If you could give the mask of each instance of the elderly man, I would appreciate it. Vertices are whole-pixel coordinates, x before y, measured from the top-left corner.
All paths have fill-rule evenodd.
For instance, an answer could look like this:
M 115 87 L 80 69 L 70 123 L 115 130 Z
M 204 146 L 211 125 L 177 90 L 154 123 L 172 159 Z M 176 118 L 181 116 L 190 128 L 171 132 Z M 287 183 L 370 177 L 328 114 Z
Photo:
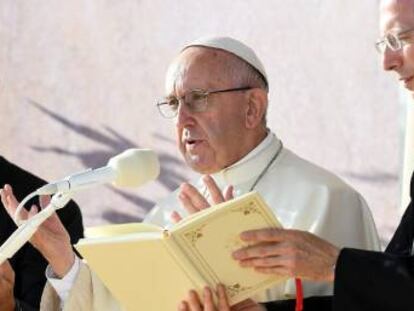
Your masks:
M 239 260 L 241 265 L 252 268 L 263 273 L 273 273 L 312 280 L 334 282 L 334 295 L 331 300 L 333 311 L 360 311 L 365 310 L 388 311 L 399 311 L 414 310 L 414 254 L 413 250 L 414 234 L 414 174 L 411 180 L 411 200 L 396 231 L 387 248 L 383 253 L 336 246 L 309 233 L 297 230 L 288 230 L 266 229 L 241 233 L 241 237 L 246 241 L 259 244 L 234 252 L 234 258 Z M 376 45 L 383 58 L 383 68 L 388 71 L 394 71 L 407 90 L 414 94 L 414 0 L 382 0 L 380 21 L 382 37 Z M 214 306 L 211 297 L 211 291 L 207 291 L 203 303 L 206 311 L 229 310 L 225 295 L 219 291 L 219 306 Z M 181 310 L 198 310 L 202 302 L 193 292 Z M 268 310 L 280 310 L 279 304 L 267 304 Z M 264 256 L 262 246 L 264 242 L 272 245 Z M 249 310 L 259 310 L 253 305 Z
M 233 194 L 237 196 L 252 190 L 259 191 L 285 227 L 309 231 L 339 245 L 374 250 L 379 249 L 377 233 L 370 213 L 362 197 L 337 177 L 330 173 L 302 159 L 283 146 L 282 142 L 266 127 L 268 80 L 264 68 L 254 51 L 239 41 L 229 38 L 215 37 L 197 40 L 184 48 L 169 68 L 166 81 L 167 97 L 159 101 L 157 105 L 162 115 L 175 120 L 178 146 L 187 164 L 194 170 L 202 174 L 210 174 L 198 180 L 184 184 L 174 193 L 158 204 L 148 216 L 145 221 L 165 225 L 178 220 L 187 214 L 192 213 L 228 198 Z M 47 231 L 57 225 L 52 218 L 40 230 L 32 243 L 49 259 L 50 267 L 47 272 L 49 283 L 45 291 L 42 306 L 44 310 L 56 310 L 63 304 L 64 310 L 117 310 L 122 309 L 102 285 L 97 277 L 74 254 L 55 257 L 56 249 L 61 249 L 60 254 L 68 254 L 70 247 L 66 234 L 63 230 L 54 236 L 63 240 L 63 244 L 48 240 Z M 286 299 L 295 295 L 295 285 L 289 281 L 266 291 L 255 298 L 261 301 Z M 305 296 L 328 295 L 333 291 L 328 283 L 306 282 L 304 286 Z M 12 213 L 16 202 L 9 188 L 1 196 Z M 224 195 L 220 192 L 230 185 Z
M 236 197 L 254 189 L 261 193 L 265 200 L 285 227 L 310 231 L 331 241 L 337 240 L 340 245 L 359 244 L 365 249 L 379 249 L 378 242 L 371 216 L 362 197 L 336 177 L 322 169 L 302 159 L 283 146 L 282 142 L 266 128 L 266 117 L 268 83 L 263 65 L 252 50 L 238 41 L 228 38 L 203 38 L 190 44 L 182 51 L 169 68 L 166 80 L 167 97 L 158 103 L 161 112 L 167 117 L 174 117 L 177 131 L 177 142 L 187 164 L 196 171 L 210 176 L 182 185 L 178 192 L 164 199 L 145 219 L 166 226 L 170 221 L 170 216 L 175 211 L 192 213 L 209 205 L 207 186 L 215 181 L 220 189 L 224 189 L 228 185 L 233 186 Z M 262 301 L 285 299 L 295 295 L 295 289 L 292 281 L 269 290 L 256 298 Z M 324 283 L 306 283 L 304 287 L 306 296 L 330 294 L 330 288 Z M 349 224 L 353 225 L 353 230 L 349 230 Z

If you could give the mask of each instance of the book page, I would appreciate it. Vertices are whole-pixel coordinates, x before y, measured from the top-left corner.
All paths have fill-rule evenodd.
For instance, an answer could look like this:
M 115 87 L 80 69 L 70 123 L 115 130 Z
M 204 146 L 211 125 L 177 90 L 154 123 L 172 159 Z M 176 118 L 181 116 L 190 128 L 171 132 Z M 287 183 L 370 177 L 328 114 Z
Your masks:
M 86 228 L 84 234 L 86 238 L 98 238 L 109 237 L 128 234 L 140 232 L 162 232 L 164 229 L 156 225 L 145 223 L 128 223 L 124 224 L 116 224 L 92 227 Z
M 180 301 L 187 296 L 188 290 L 196 286 L 177 263 L 175 258 L 171 256 L 163 240 L 163 232 L 139 232 L 141 233 L 118 235 L 118 236 L 88 239 L 81 240 L 75 247 L 86 260 L 91 269 L 95 272 L 117 300 L 122 304 L 126 311 L 144 310 L 149 311 L 176 310 Z
M 226 286 L 228 296 L 232 304 L 252 296 L 256 292 L 263 290 L 278 282 L 286 280 L 286 278 L 279 278 L 269 275 L 260 274 L 248 268 L 242 268 L 231 256 L 232 251 L 248 245 L 239 238 L 239 234 L 244 231 L 272 227 L 282 227 L 273 213 L 257 193 L 253 192 L 232 200 L 210 208 L 196 214 L 189 220 L 179 224 L 170 230 L 174 239 L 185 254 L 190 258 L 197 269 L 213 288 L 220 282 Z

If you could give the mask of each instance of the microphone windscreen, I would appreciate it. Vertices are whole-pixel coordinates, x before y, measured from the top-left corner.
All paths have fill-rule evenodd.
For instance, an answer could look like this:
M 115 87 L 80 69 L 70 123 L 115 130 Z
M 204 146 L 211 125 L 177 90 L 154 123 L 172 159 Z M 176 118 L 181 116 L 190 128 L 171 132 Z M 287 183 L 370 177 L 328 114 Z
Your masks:
M 160 170 L 160 164 L 157 155 L 151 149 L 129 149 L 110 159 L 108 165 L 116 172 L 116 177 L 113 183 L 115 186 L 124 187 L 137 187 L 155 179 L 158 177 Z

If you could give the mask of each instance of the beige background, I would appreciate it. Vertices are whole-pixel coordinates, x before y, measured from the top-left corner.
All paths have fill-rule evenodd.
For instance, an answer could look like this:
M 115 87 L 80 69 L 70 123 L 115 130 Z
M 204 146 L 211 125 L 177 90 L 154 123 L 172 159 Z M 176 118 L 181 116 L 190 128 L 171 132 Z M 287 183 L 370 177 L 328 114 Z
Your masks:
M 0 5 L 0 59 L 2 88 L 0 95 L 0 151 L 3 156 L 48 179 L 53 180 L 88 167 L 104 165 L 109 157 L 128 147 L 154 148 L 162 159 L 162 174 L 158 181 L 136 190 L 128 191 L 103 186 L 76 194 L 75 198 L 82 207 L 86 225 L 140 220 L 155 202 L 191 175 L 175 149 L 172 122 L 162 119 L 155 108 L 155 99 L 163 94 L 164 74 L 168 64 L 184 43 L 203 35 L 219 34 L 233 36 L 252 46 L 263 61 L 270 77 L 270 102 L 269 125 L 289 148 L 308 159 L 339 174 L 360 191 L 369 202 L 384 239 L 388 239 L 397 224 L 400 193 L 399 178 L 402 162 L 404 107 L 401 103 L 398 86 L 389 74 L 382 73 L 380 61 L 372 44 L 377 38 L 378 0 L 289 0 L 234 1 L 86 0 L 1 0 Z

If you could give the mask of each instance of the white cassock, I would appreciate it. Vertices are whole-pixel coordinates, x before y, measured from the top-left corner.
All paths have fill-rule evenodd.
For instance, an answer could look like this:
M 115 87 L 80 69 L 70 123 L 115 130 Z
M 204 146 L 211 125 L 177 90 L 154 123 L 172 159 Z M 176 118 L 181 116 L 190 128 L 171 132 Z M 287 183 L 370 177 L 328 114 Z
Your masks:
M 212 176 L 222 190 L 228 185 L 233 185 L 235 196 L 243 195 L 253 189 L 260 193 L 284 227 L 309 231 L 338 246 L 380 251 L 379 239 L 372 216 L 362 196 L 339 178 L 331 173 L 299 157 L 289 150 L 283 147 L 281 141 L 271 132 L 263 141 L 240 161 Z M 100 310 L 121 310 L 97 277 L 91 272 L 85 264 L 81 264 L 81 268 L 62 310 Z M 182 215 L 187 214 L 181 207 L 177 197 L 178 189 L 158 203 L 143 221 L 165 226 L 171 225 L 170 215 L 175 209 Z M 272 288 L 254 298 L 260 301 L 269 301 L 293 298 L 296 292 L 294 282 L 291 280 Z M 325 295 L 332 295 L 333 289 L 330 283 L 303 282 L 305 297 Z M 41 310 L 57 310 L 59 299 L 49 281 L 43 294 Z M 200 179 L 192 182 L 208 199 L 208 191 Z
M 228 185 L 233 185 L 235 190 L 235 197 L 250 191 L 255 183 L 254 190 L 259 192 L 285 228 L 291 228 L 309 231 L 340 247 L 347 247 L 371 250 L 380 250 L 380 244 L 374 221 L 365 201 L 361 195 L 339 178 L 331 173 L 299 157 L 289 150 L 283 147 L 280 140 L 273 134 L 269 133 L 265 140 L 238 162 L 212 176 L 222 190 Z M 165 226 L 171 224 L 170 215 L 174 209 L 183 215 L 187 214 L 179 204 L 177 190 L 156 205 L 143 221 Z M 268 290 L 255 298 L 260 301 L 268 301 L 285 299 L 295 297 L 295 284 L 292 280 Z M 304 297 L 333 294 L 332 284 L 319 282 L 304 282 Z M 203 194 L 208 198 L 208 191 L 199 178 L 191 183 Z M 267 165 L 274 159 L 270 167 L 266 171 Z M 265 174 L 258 178 L 265 169 Z M 279 154 L 274 158 L 280 149 Z

